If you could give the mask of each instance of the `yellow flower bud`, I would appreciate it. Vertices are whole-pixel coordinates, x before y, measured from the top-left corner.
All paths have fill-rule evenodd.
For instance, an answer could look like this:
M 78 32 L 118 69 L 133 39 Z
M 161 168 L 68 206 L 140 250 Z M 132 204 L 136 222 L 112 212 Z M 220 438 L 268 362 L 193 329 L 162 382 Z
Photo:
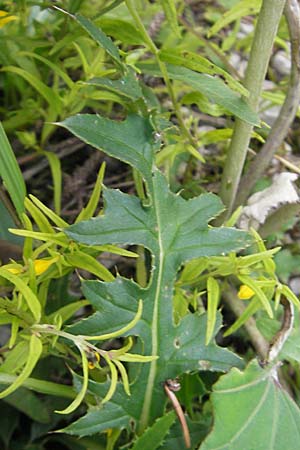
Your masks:
M 34 262 L 34 267 L 36 275 L 39 275 L 43 273 L 54 263 L 58 260 L 58 257 L 53 257 L 55 258 L 47 259 L 36 259 Z
M 0 28 L 2 28 L 5 24 L 9 22 L 17 19 L 17 16 L 11 15 L 10 16 L 8 12 L 1 10 L 0 11 Z
M 238 293 L 238 298 L 244 300 L 250 299 L 255 293 L 251 288 L 246 285 L 241 285 L 239 290 Z

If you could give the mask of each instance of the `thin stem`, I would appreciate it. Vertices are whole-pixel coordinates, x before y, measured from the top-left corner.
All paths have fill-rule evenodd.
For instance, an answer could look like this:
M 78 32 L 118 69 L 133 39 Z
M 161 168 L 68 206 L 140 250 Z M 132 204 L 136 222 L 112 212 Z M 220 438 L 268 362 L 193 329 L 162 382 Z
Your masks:
M 197 148 L 197 143 L 186 126 L 181 113 L 180 106 L 177 101 L 175 93 L 168 73 L 166 64 L 160 60 L 159 55 L 159 50 L 149 35 L 142 21 L 132 0 L 125 0 L 126 5 L 133 18 L 138 29 L 142 35 L 145 43 L 149 49 L 154 55 L 161 72 L 170 97 L 172 102 L 175 113 L 179 124 L 183 133 L 193 147 Z
M 271 53 L 279 22 L 284 8 L 285 0 L 264 0 L 258 18 L 247 68 L 244 83 L 245 88 L 248 89 L 250 95 L 248 101 L 249 105 L 254 111 L 258 111 L 258 104 Z M 225 218 L 228 218 L 232 212 L 242 171 L 247 153 L 253 127 L 254 126 L 239 119 L 236 119 L 236 121 L 230 146 L 228 152 L 228 156 L 225 165 L 222 179 L 220 195 L 227 209 Z
M 295 117 L 298 107 L 300 99 L 300 56 L 299 52 L 300 42 L 300 8 L 297 0 L 288 0 L 285 7 L 285 15 L 287 22 L 290 36 L 291 46 L 291 69 L 289 86 L 286 97 L 279 114 L 269 134 L 267 139 L 259 153 L 255 158 L 250 165 L 246 175 L 242 179 L 239 188 L 239 193 L 236 200 L 236 206 L 244 203 L 249 195 L 253 187 L 269 164 L 276 151 L 278 150 L 287 134 L 290 126 Z

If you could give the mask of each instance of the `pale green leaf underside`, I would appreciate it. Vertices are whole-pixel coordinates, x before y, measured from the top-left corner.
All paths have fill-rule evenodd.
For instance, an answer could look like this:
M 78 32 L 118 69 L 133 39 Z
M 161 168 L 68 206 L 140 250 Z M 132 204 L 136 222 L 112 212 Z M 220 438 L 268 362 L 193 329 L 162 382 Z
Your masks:
M 280 450 L 284 449 L 299 450 L 300 434 L 300 410 L 290 397 L 282 388 L 274 378 L 274 369 L 262 369 L 256 361 L 252 361 L 244 373 L 234 369 L 228 374 L 223 376 L 216 385 L 212 397 L 213 401 L 215 418 L 213 430 L 199 449 L 202 450 Z

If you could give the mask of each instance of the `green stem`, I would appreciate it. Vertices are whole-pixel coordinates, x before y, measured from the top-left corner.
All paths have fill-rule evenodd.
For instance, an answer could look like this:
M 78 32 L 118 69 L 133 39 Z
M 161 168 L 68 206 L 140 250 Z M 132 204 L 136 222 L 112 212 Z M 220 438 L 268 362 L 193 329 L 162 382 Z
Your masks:
M 28 378 L 23 382 L 22 386 L 37 392 L 45 394 L 68 398 L 72 399 L 76 397 L 76 393 L 74 391 L 72 387 L 52 382 L 32 378 Z M 3 373 L 0 373 L 0 384 L 11 385 L 17 378 L 17 376 Z
M 136 6 L 132 0 L 125 0 L 126 5 L 135 22 L 137 28 L 143 37 L 145 43 L 149 49 L 154 55 L 161 72 L 170 97 L 172 102 L 175 113 L 180 127 L 183 133 L 193 147 L 197 148 L 197 144 L 195 140 L 186 126 L 181 113 L 180 106 L 177 101 L 175 93 L 168 73 L 166 64 L 160 60 L 159 55 L 159 50 L 149 35 L 137 11 Z
M 243 177 L 239 186 L 239 192 L 236 199 L 236 206 L 243 204 L 246 200 L 255 184 L 261 176 L 285 138 L 297 112 L 300 98 L 300 57 L 299 53 L 300 41 L 300 8 L 297 0 L 288 0 L 285 7 L 285 16 L 288 24 L 291 46 L 291 69 L 289 85 L 286 97 L 279 114 L 270 132 L 266 141 L 260 151 L 250 165 L 247 172 Z
M 258 18 L 247 68 L 245 76 L 244 85 L 248 90 L 250 94 L 248 99 L 249 105 L 254 111 L 257 111 L 262 87 L 264 81 L 273 44 L 277 31 L 279 22 L 284 8 L 285 0 L 263 0 L 262 6 Z M 230 216 L 232 212 L 242 171 L 247 153 L 253 127 L 252 125 L 237 118 L 223 173 L 220 195 L 227 209 L 226 214 L 226 219 Z

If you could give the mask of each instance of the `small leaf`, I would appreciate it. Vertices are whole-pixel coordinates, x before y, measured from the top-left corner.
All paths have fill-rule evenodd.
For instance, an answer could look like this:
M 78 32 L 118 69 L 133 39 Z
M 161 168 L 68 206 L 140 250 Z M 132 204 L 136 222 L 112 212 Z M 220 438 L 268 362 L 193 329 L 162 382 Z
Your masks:
M 258 296 L 254 296 L 251 301 L 240 316 L 237 319 L 233 324 L 233 325 L 228 328 L 224 334 L 224 337 L 228 336 L 235 332 L 236 331 L 252 316 L 260 309 L 260 303 L 257 297 Z
M 73 401 L 68 407 L 63 410 L 57 411 L 57 410 L 54 412 L 61 414 L 69 414 L 75 410 L 77 409 L 77 408 L 81 403 L 86 393 L 88 384 L 88 360 L 84 350 L 79 346 L 78 347 L 81 354 L 82 361 L 83 375 L 83 381 L 81 390 Z
M 237 93 L 232 91 L 221 79 L 213 77 L 209 75 L 198 73 L 184 67 L 176 66 L 171 64 L 167 64 L 167 68 L 170 78 L 176 80 L 180 81 L 190 86 L 194 89 L 206 95 L 210 100 L 223 107 L 228 111 L 246 122 L 256 126 L 260 123 L 259 118 L 256 113 L 252 111 L 246 101 L 240 97 Z M 159 69 L 155 64 L 144 63 L 140 63 L 136 65 L 146 73 L 156 76 L 161 77 L 161 73 Z
M 117 367 L 121 375 L 122 380 L 124 388 L 124 392 L 125 391 L 127 395 L 131 395 L 130 392 L 129 380 L 128 377 L 127 372 L 125 368 L 121 362 L 115 358 L 114 363 Z
M 284 285 L 281 287 L 281 291 L 282 295 L 287 296 L 285 297 L 289 300 L 299 309 L 300 305 L 300 302 L 298 298 L 292 291 L 288 286 Z
M 242 84 L 237 81 L 227 72 L 211 62 L 211 61 L 196 53 L 185 51 L 177 52 L 173 49 L 169 50 L 165 49 L 160 52 L 160 59 L 175 65 L 182 66 L 200 73 L 205 73 L 209 75 L 220 75 L 220 78 L 226 79 L 226 82 L 231 89 L 246 97 L 249 97 L 249 92 Z
M 263 291 L 259 286 L 257 282 L 250 277 L 245 275 L 239 275 L 238 277 L 240 281 L 254 291 L 261 303 L 264 308 L 267 312 L 270 318 L 274 317 L 273 316 L 273 312 L 268 299 Z
M 107 89 L 120 95 L 124 96 L 133 101 L 135 101 L 143 97 L 143 94 L 139 83 L 138 82 L 132 69 L 129 69 L 121 79 L 113 80 L 108 78 L 100 77 L 96 77 L 89 80 L 84 84 L 96 86 Z
M 23 177 L 14 154 L 1 123 L 0 124 L 0 175 L 9 194 L 19 216 L 24 212 L 24 202 L 26 194 L 26 188 Z
M 39 322 L 41 315 L 41 307 L 40 303 L 38 299 L 34 293 L 20 277 L 11 273 L 7 270 L 2 267 L 0 270 L 0 276 L 6 279 L 14 285 L 20 292 L 27 303 L 28 307 L 31 311 L 36 321 Z
M 24 202 L 26 209 L 29 213 L 41 232 L 55 234 L 55 232 L 44 213 L 31 201 L 27 198 L 26 197 Z
M 218 304 L 219 300 L 220 290 L 218 282 L 212 277 L 208 277 L 207 282 L 207 323 L 206 336 L 206 340 L 205 344 L 208 345 L 213 335 L 215 329 L 217 309 Z
M 101 47 L 103 47 L 116 63 L 120 66 L 122 66 L 122 63 L 120 57 L 118 48 L 114 44 L 110 38 L 98 27 L 95 24 L 85 17 L 77 13 L 74 17 L 75 19 L 89 34 Z
M 95 183 L 94 186 L 93 191 L 90 197 L 87 205 L 83 208 L 77 217 L 75 223 L 91 218 L 94 214 L 96 209 L 97 208 L 101 193 L 102 186 L 106 165 L 104 161 L 101 166 Z
M 131 450 L 154 450 L 158 448 L 163 442 L 165 437 L 168 433 L 176 418 L 174 411 L 170 411 L 170 412 L 159 418 L 155 422 L 151 427 L 144 431 L 144 432 L 135 442 Z
M 63 220 L 60 216 L 55 213 L 49 208 L 45 205 L 37 198 L 34 195 L 30 194 L 29 197 L 30 199 L 43 213 L 46 216 L 57 226 L 61 228 L 63 228 L 67 226 L 69 226 L 69 224 Z
M 117 386 L 118 377 L 117 370 L 114 364 L 115 363 L 112 363 L 110 359 L 104 355 L 104 357 L 109 367 L 111 376 L 110 385 L 109 389 L 106 394 L 104 398 L 102 400 L 102 404 L 104 404 L 108 402 L 113 396 L 116 390 Z
M 256 361 L 252 361 L 244 372 L 233 369 L 226 375 L 222 376 L 214 387 L 212 398 L 215 419 L 213 429 L 201 446 L 199 450 L 281 450 L 285 448 L 291 450 L 298 450 L 299 445 L 300 412 L 298 407 L 291 398 L 277 382 L 276 366 L 263 370 Z
M 176 37 L 180 37 L 180 30 L 178 25 L 177 16 L 177 11 L 176 7 L 175 2 L 174 0 L 160 0 L 160 4 L 161 3 L 168 22 L 170 27 L 170 28 L 175 35 Z
M 51 108 L 56 115 L 60 112 L 62 105 L 61 99 L 55 90 L 51 88 L 41 81 L 34 75 L 27 71 L 19 67 L 11 66 L 5 66 L 0 69 L 2 71 L 13 73 L 18 75 L 25 79 L 48 103 Z
M 115 15 L 113 18 L 107 17 L 102 17 L 95 22 L 99 24 L 104 32 L 118 40 L 127 44 L 136 45 L 142 45 L 144 42 L 143 37 L 139 31 L 131 22 L 118 18 Z
M 5 397 L 13 392 L 21 386 L 24 382 L 29 377 L 41 355 L 43 347 L 41 342 L 39 338 L 32 334 L 30 339 L 28 357 L 25 366 L 20 374 L 10 386 L 0 393 L 0 399 Z
M 93 257 L 79 250 L 77 250 L 72 253 L 68 254 L 64 256 L 67 263 L 73 267 L 82 269 L 87 271 L 95 275 L 101 279 L 105 281 L 110 281 L 114 280 L 114 276 L 112 274 L 105 266 L 100 263 Z
M 227 25 L 236 20 L 242 17 L 247 16 L 251 14 L 257 14 L 260 9 L 262 1 L 260 0 L 252 0 L 250 3 L 249 0 L 242 0 L 237 3 L 218 20 L 211 28 L 207 34 L 209 38 L 217 33 L 223 28 Z
M 55 211 L 58 215 L 60 214 L 61 206 L 61 200 L 62 180 L 62 176 L 61 165 L 60 160 L 57 155 L 52 152 L 47 151 L 43 151 L 42 154 L 45 155 L 48 160 L 52 176 L 53 181 L 54 195 L 54 207 Z
M 140 319 L 142 314 L 143 308 L 143 304 L 142 300 L 139 300 L 137 313 L 133 319 L 127 325 L 116 331 L 111 333 L 99 335 L 97 336 L 84 336 L 85 340 L 105 340 L 124 335 L 126 333 L 136 325 Z M 137 355 L 140 356 L 142 355 Z

